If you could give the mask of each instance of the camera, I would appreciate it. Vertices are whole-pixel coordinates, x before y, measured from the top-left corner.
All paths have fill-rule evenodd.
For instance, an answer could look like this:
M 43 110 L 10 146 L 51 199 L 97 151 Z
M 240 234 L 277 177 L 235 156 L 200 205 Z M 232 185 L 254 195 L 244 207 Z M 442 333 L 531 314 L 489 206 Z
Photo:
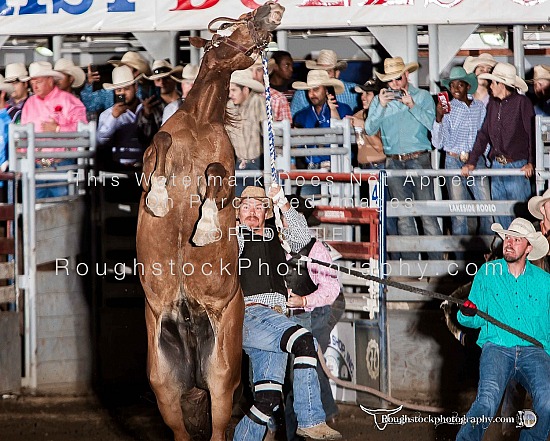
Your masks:
M 118 103 L 125 103 L 126 99 L 125 95 L 123 94 L 117 94 L 115 98 L 115 102 Z
M 387 92 L 393 94 L 394 99 L 399 100 L 403 98 L 404 94 L 402 90 L 389 89 L 388 87 Z

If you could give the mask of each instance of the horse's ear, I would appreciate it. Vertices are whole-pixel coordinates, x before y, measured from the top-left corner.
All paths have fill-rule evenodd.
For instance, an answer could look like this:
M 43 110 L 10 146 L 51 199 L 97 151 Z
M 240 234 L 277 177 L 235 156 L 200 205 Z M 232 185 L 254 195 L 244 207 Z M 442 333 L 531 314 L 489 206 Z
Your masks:
M 198 48 L 203 48 L 208 42 L 209 41 L 205 39 L 200 37 L 192 36 L 190 38 L 189 36 L 189 41 L 193 47 Z

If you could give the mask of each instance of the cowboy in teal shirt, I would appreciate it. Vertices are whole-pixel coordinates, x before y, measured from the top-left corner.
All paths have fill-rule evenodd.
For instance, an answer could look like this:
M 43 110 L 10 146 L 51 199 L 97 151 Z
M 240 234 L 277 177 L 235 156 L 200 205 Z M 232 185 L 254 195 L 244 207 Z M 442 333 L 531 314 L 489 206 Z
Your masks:
M 481 329 L 477 343 L 482 347 L 479 370 L 480 374 L 477 397 L 467 415 L 468 421 L 459 431 L 456 441 L 481 440 L 489 423 L 474 423 L 476 418 L 485 417 L 490 421 L 495 415 L 508 382 L 513 379 L 522 384 L 531 395 L 537 419 L 535 426 L 529 428 L 529 438 L 522 434 L 521 439 L 546 441 L 550 432 L 550 275 L 527 260 L 538 260 L 548 254 L 549 246 L 547 239 L 540 232 L 536 232 L 532 224 L 523 218 L 516 218 L 506 231 L 500 224 L 493 224 L 491 228 L 500 235 L 504 242 L 503 247 L 504 258 L 484 264 L 476 274 L 468 300 L 460 308 L 458 320 L 462 325 Z M 501 322 L 538 340 L 544 347 L 540 348 L 488 322 L 477 315 L 477 307 Z

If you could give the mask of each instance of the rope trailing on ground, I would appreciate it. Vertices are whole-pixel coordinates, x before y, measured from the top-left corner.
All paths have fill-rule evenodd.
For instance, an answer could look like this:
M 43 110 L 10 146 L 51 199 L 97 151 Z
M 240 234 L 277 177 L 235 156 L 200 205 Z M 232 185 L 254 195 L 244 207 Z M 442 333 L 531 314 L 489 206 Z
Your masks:
M 463 305 L 465 301 L 460 299 L 420 288 L 416 288 L 405 284 L 384 279 L 345 267 L 331 263 L 328 263 L 297 254 L 292 254 L 292 260 L 310 262 L 333 269 L 337 271 L 343 272 L 353 276 L 388 286 L 391 286 L 406 291 L 419 294 L 425 296 Z M 503 323 L 484 312 L 478 309 L 476 312 L 479 316 L 498 327 L 540 348 L 544 348 L 542 344 L 534 338 L 522 332 Z

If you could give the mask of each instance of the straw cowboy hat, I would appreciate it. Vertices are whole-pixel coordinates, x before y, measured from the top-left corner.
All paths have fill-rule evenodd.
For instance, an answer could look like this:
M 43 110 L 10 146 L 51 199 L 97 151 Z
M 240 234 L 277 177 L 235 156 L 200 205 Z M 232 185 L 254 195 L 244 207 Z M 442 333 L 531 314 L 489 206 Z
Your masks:
M 380 91 L 382 87 L 378 79 L 374 78 L 373 78 L 371 79 L 370 79 L 362 85 L 356 85 L 354 89 L 355 92 L 361 94 L 364 92 L 372 92 L 377 95 Z
M 530 213 L 537 219 L 542 220 L 543 216 L 541 212 L 541 207 L 545 202 L 550 201 L 550 188 L 544 192 L 542 196 L 535 196 L 531 198 L 528 202 L 528 208 Z
M 113 83 L 104 83 L 103 88 L 107 90 L 113 90 L 118 88 L 122 88 L 133 84 L 138 81 L 139 77 L 134 78 L 134 76 L 130 67 L 123 65 L 117 67 L 113 69 L 112 74 L 112 79 Z
M 0 74 L 0 91 L 5 91 L 9 97 L 14 91 L 14 88 L 12 84 L 8 83 L 5 82 L 5 80 L 4 76 Z
M 5 82 L 8 83 L 14 82 L 16 81 L 25 82 L 30 80 L 27 69 L 23 63 L 11 63 L 6 65 L 5 74 Z
M 511 223 L 507 230 L 502 227 L 500 223 L 493 223 L 491 227 L 492 231 L 495 231 L 504 241 L 505 235 L 516 237 L 526 238 L 533 248 L 526 258 L 529 260 L 537 260 L 547 255 L 549 250 L 549 243 L 542 233 L 536 231 L 532 223 L 523 218 L 516 218 Z
M 51 63 L 44 61 L 37 61 L 39 62 L 34 62 L 30 64 L 29 69 L 29 76 L 31 79 L 41 77 L 52 77 L 56 79 L 63 79 L 63 74 L 57 71 L 53 70 Z
M 138 53 L 133 51 L 129 51 L 124 54 L 121 60 L 110 60 L 107 62 L 116 66 L 124 65 L 128 66 L 137 70 L 142 74 L 150 74 L 150 68 L 148 62 Z
M 174 67 L 167 61 L 163 59 L 159 60 L 154 60 L 152 67 L 152 75 L 150 76 L 143 75 L 148 79 L 153 81 L 159 79 L 167 77 L 182 72 L 183 66 L 179 65 Z
M 550 66 L 546 65 L 538 65 L 534 66 L 534 75 L 533 80 L 527 80 L 526 83 L 532 83 L 537 80 L 549 80 L 550 82 Z
M 464 68 L 460 66 L 454 66 L 451 70 L 448 78 L 441 80 L 442 85 L 450 90 L 450 83 L 457 80 L 462 81 L 470 85 L 469 94 L 473 94 L 476 92 L 478 85 L 477 76 L 473 73 L 468 74 Z
M 261 83 L 257 81 L 252 78 L 252 72 L 248 69 L 243 70 L 239 70 L 234 72 L 231 76 L 230 82 L 241 86 L 247 87 L 253 91 L 260 93 L 264 92 L 264 87 Z
M 272 73 L 274 68 L 276 64 L 276 61 L 272 58 L 271 57 L 268 61 L 268 76 Z M 255 61 L 253 65 L 249 68 L 258 67 L 263 67 L 262 57 L 258 56 Z
M 517 75 L 516 67 L 509 63 L 497 63 L 493 69 L 492 73 L 484 73 L 479 75 L 479 79 L 486 79 L 498 82 L 520 90 L 525 93 L 528 89 L 528 87 L 524 80 Z
M 195 80 L 198 74 L 199 70 L 199 66 L 197 65 L 192 64 L 188 64 L 182 69 L 181 74 L 181 78 L 174 77 L 172 76 L 173 79 L 179 82 L 183 82 L 184 80 L 193 81 Z
M 311 60 L 307 60 L 305 64 L 307 69 L 314 70 L 329 70 L 333 69 L 342 71 L 346 69 L 348 65 L 346 61 L 338 61 L 337 54 L 332 50 L 324 49 L 320 51 L 316 61 Z
M 498 63 L 491 54 L 487 53 L 482 53 L 477 57 L 469 56 L 464 60 L 463 66 L 467 73 L 473 73 L 478 65 L 488 65 L 493 67 Z
M 273 215 L 273 207 L 271 199 L 266 195 L 265 190 L 261 187 L 251 186 L 247 186 L 242 192 L 240 197 L 235 197 L 235 206 L 238 214 L 239 208 L 243 199 L 255 199 L 263 203 L 266 208 L 267 206 L 265 219 L 270 219 Z
M 307 77 L 307 82 L 302 82 L 298 81 L 293 83 L 292 86 L 294 89 L 301 90 L 309 90 L 321 86 L 333 86 L 336 94 L 340 94 L 343 93 L 345 88 L 343 83 L 339 80 L 334 78 L 330 78 L 328 74 L 325 70 L 309 70 Z
M 377 77 L 384 82 L 388 82 L 396 79 L 401 77 L 404 72 L 414 72 L 419 68 L 419 64 L 415 62 L 405 64 L 401 57 L 396 57 L 394 58 L 386 58 L 384 61 L 384 74 L 376 72 Z
M 71 76 L 75 79 L 71 87 L 73 88 L 77 88 L 81 87 L 84 83 L 86 79 L 86 75 L 84 71 L 79 67 L 74 65 L 73 61 L 69 59 L 64 58 L 60 58 L 54 65 L 54 70 Z

